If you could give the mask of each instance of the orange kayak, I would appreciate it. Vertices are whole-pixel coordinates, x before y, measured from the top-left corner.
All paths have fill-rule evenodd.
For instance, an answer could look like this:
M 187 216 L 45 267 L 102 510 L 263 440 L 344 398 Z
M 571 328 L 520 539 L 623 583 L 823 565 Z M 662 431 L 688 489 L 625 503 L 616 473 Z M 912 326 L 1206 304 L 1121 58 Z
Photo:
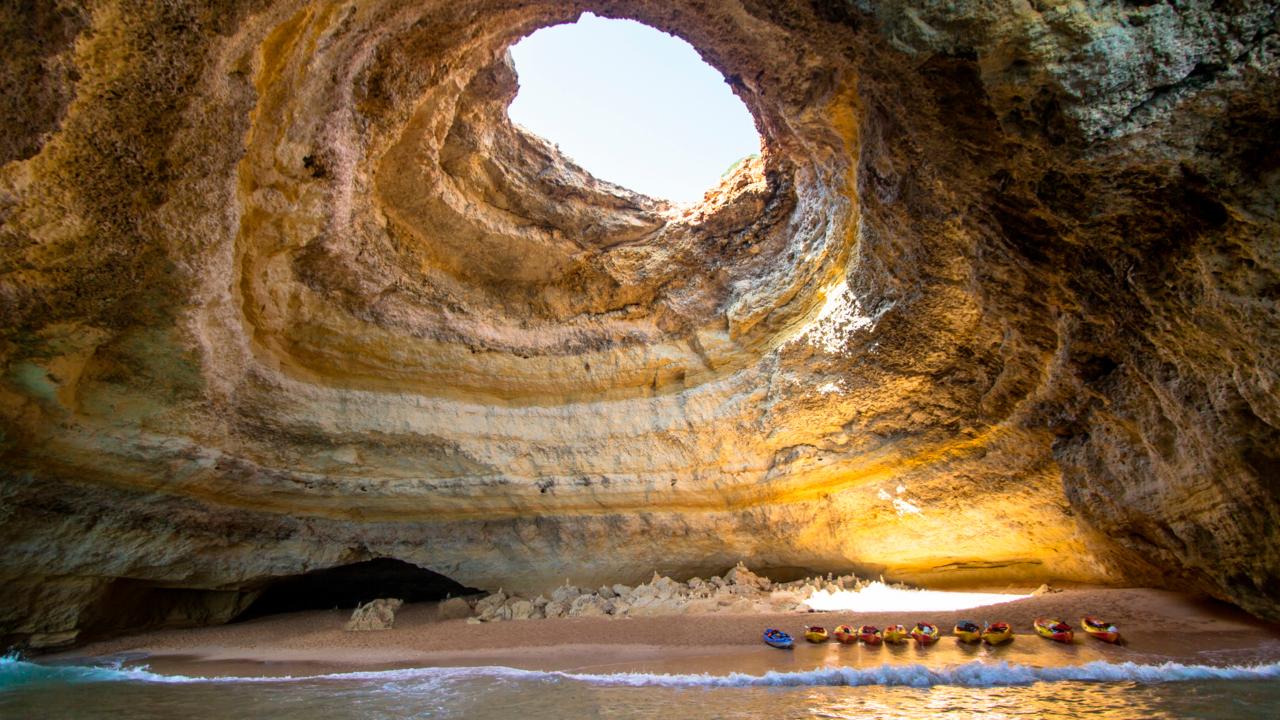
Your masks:
M 835 628 L 834 632 L 834 636 L 837 641 L 842 644 L 856 644 L 858 637 L 849 625 L 840 625 Z
M 882 642 L 881 631 L 874 626 L 869 625 L 865 625 L 860 627 L 858 634 L 859 639 L 865 644 L 869 646 L 879 646 Z

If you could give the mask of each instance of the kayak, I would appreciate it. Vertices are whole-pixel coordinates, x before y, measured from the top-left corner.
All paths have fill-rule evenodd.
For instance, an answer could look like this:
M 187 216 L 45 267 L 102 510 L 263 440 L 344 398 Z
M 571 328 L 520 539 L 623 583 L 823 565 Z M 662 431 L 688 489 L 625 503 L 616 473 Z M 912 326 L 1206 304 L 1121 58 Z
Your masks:
M 793 641 L 790 635 L 782 631 L 768 627 L 763 634 L 763 639 L 766 644 L 772 647 L 780 649 L 791 649 L 793 646 Z
M 858 637 L 849 625 L 841 625 L 836 627 L 833 634 L 836 640 L 842 644 L 856 644 Z
M 911 632 L 911 637 L 916 641 L 919 646 L 927 646 L 937 642 L 939 635 L 939 631 L 935 624 L 924 622 L 920 622 L 915 625 Z
M 808 626 L 804 633 L 804 637 L 808 642 L 815 643 L 825 643 L 828 639 L 828 632 L 822 626 Z
M 1060 620 L 1041 617 L 1035 619 L 1033 624 L 1036 631 L 1040 636 L 1058 642 L 1069 644 L 1073 642 L 1074 634 L 1071 626 Z
M 883 642 L 891 644 L 899 644 L 905 642 L 909 634 L 906 629 L 902 624 L 886 626 L 882 634 Z
M 953 632 L 959 641 L 965 643 L 975 643 L 980 642 L 982 633 L 981 628 L 976 623 L 966 620 L 962 620 L 955 625 Z
M 1105 621 L 1095 616 L 1086 616 L 1081 621 L 1082 627 L 1088 635 L 1108 643 L 1118 643 L 1120 640 L 1120 634 L 1117 627 L 1113 624 Z
M 869 646 L 879 646 L 882 642 L 881 631 L 874 626 L 868 625 L 863 625 L 858 631 L 858 637 L 864 643 Z
M 989 645 L 1000 645 L 1008 642 L 1013 639 L 1013 631 L 1008 623 L 1001 622 L 993 623 L 987 625 L 982 634 L 982 639 Z

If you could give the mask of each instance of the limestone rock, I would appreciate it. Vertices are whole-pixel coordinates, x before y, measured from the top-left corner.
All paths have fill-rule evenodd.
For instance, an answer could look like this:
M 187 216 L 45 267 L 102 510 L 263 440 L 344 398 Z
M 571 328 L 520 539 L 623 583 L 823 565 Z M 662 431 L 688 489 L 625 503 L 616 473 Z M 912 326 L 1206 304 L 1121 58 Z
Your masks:
M 499 588 L 499 591 L 480 600 L 474 608 L 475 616 L 485 622 L 512 619 L 512 610 L 508 603 L 512 599 Z
M 580 3 L 431 0 L 309 4 L 296 0 L 55 3 L 0 3 L 0 465 L 0 646 L 77 633 L 113 616 L 143 627 L 229 620 L 251 594 L 303 572 L 381 556 L 435 568 L 467 587 L 534 595 L 569 577 L 584 588 L 645 582 L 650 571 L 704 577 L 746 557 L 754 568 L 876 569 L 892 580 L 931 584 L 1139 583 L 1205 591 L 1280 621 L 1280 535 L 1275 479 L 1280 462 L 1280 231 L 1275 164 L 1280 88 L 1274 2 L 1068 3 L 610 0 L 603 9 L 687 38 L 721 71 L 756 118 L 765 150 L 686 208 L 597 181 L 548 142 L 515 126 L 505 112 L 519 84 L 504 50 L 525 33 L 576 18 Z M 1006 510 L 975 523 L 964 509 L 980 495 Z M 688 590 L 662 585 L 639 599 L 686 602 Z M 548 601 L 547 616 L 565 614 L 581 592 Z
M 441 620 L 446 620 L 466 618 L 471 616 L 472 612 L 472 608 L 464 598 L 456 597 L 445 600 L 438 605 L 437 612 L 437 618 Z
M 571 606 L 570 602 L 555 600 L 550 600 L 544 607 L 544 616 L 547 618 L 557 618 L 566 616 L 569 612 Z
M 404 600 L 383 598 L 373 600 L 360 605 L 354 610 L 350 619 L 345 628 L 348 631 L 375 631 L 392 629 L 394 625 L 395 612 L 402 606 Z
M 573 617 L 599 617 L 609 614 L 611 607 L 610 602 L 595 595 L 581 595 L 572 602 L 567 614 Z
M 745 565 L 740 562 L 736 566 L 727 573 L 724 579 L 728 584 L 733 585 L 746 587 L 759 590 L 769 590 L 771 583 L 768 578 L 759 576 L 747 569 Z
M 474 611 L 478 616 L 493 612 L 504 605 L 509 598 L 501 588 L 498 591 L 483 598 L 475 604 Z
M 530 601 L 522 599 L 514 600 L 510 605 L 510 618 L 513 620 L 527 620 L 535 617 L 535 609 L 533 605 Z
M 559 602 L 570 603 L 583 594 L 579 588 L 566 584 L 555 589 L 552 594 L 551 600 Z

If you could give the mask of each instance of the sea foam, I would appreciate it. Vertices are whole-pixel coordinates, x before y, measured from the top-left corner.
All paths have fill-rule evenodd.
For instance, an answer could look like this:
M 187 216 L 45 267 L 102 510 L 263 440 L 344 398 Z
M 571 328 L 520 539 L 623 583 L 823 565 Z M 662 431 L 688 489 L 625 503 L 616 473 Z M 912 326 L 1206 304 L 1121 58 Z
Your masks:
M 99 682 L 200 683 L 274 683 L 340 681 L 373 681 L 384 683 L 463 680 L 470 678 L 487 677 L 518 681 L 580 682 L 596 685 L 642 687 L 802 687 L 825 686 L 890 686 L 929 687 L 939 685 L 983 687 L 1028 685 L 1039 682 L 1116 682 L 1157 683 L 1212 680 L 1280 680 L 1280 662 L 1252 665 L 1221 666 L 1167 662 L 1162 664 L 1092 662 L 1078 665 L 1041 667 L 1003 662 L 973 662 L 936 668 L 918 664 L 884 665 L 873 667 L 832 667 L 794 672 L 769 672 L 759 675 L 732 673 L 727 675 L 630 673 L 597 674 L 535 671 L 496 666 L 418 668 L 281 677 L 195 677 L 154 673 L 144 667 L 133 668 L 37 664 L 14 657 L 0 658 L 0 692 L 24 685 Z

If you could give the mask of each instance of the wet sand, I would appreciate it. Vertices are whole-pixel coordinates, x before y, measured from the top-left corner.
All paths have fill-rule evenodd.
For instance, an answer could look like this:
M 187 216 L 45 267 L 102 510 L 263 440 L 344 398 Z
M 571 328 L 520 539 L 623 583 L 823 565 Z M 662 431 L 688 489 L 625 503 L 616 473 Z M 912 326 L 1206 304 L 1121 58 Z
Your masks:
M 265 617 L 218 627 L 152 632 L 101 642 L 42 658 L 42 662 L 81 662 L 114 658 L 148 666 L 156 672 L 197 676 L 293 676 L 406 667 L 499 665 L 526 669 L 600 673 L 629 672 L 702 673 L 796 671 L 820 667 L 918 663 L 941 667 L 980 659 L 1037 665 L 1077 664 L 1096 660 L 1228 664 L 1274 661 L 1280 657 L 1280 626 L 1263 623 L 1225 604 L 1163 591 L 1139 589 L 1071 589 L 996 605 L 951 612 L 913 613 L 793 613 L 738 615 L 687 615 L 621 619 L 577 618 L 470 624 L 463 620 L 438 620 L 433 602 L 402 607 L 393 630 L 357 633 L 342 630 L 350 611 L 311 611 Z M 946 632 L 960 619 L 1010 622 L 1018 635 L 1012 644 L 996 648 L 962 645 L 946 634 L 934 647 L 917 648 L 912 644 L 872 648 L 831 643 L 812 645 L 800 641 L 800 632 L 807 623 L 825 626 L 933 622 Z M 1110 646 L 1078 633 L 1074 645 L 1062 645 L 1034 636 L 1032 619 L 1042 615 L 1060 618 L 1076 626 L 1083 614 L 1096 614 L 1118 624 L 1127 642 L 1121 646 Z M 795 651 L 779 651 L 764 646 L 759 639 L 764 627 L 778 627 L 798 639 Z

